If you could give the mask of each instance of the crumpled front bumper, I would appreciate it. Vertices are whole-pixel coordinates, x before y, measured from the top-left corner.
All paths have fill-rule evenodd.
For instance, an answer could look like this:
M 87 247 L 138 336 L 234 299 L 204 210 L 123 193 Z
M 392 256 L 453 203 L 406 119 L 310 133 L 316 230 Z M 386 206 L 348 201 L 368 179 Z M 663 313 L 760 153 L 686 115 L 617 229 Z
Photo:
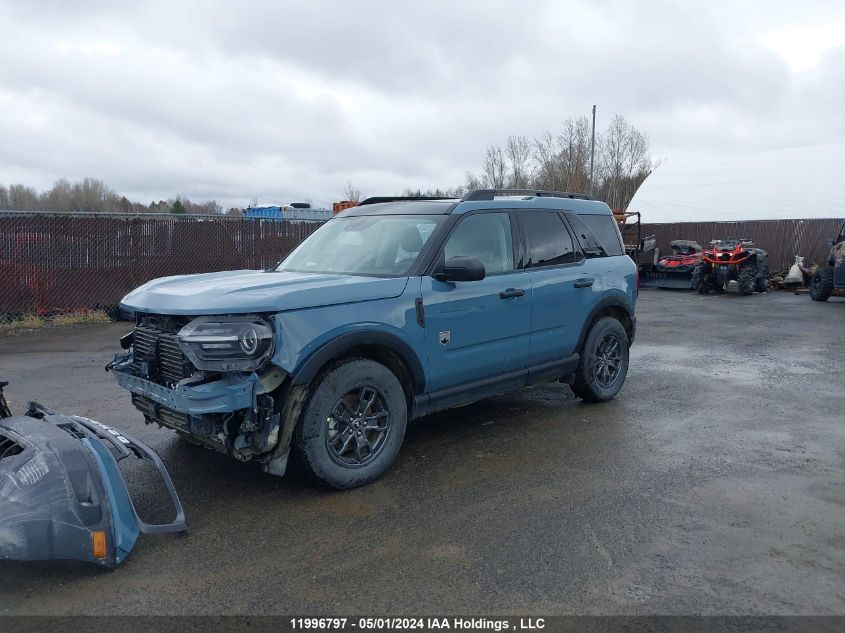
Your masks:
M 118 384 L 133 393 L 147 398 L 160 405 L 179 412 L 194 415 L 230 412 L 254 406 L 254 399 L 259 381 L 255 374 L 243 375 L 226 375 L 215 381 L 199 384 L 180 385 L 173 390 L 133 374 L 131 368 L 116 366 L 111 369 Z
M 171 387 L 160 384 L 137 374 L 132 361 L 132 351 L 117 355 L 105 369 L 113 373 L 118 384 L 131 392 L 133 405 L 144 414 L 146 421 L 170 428 L 209 448 L 228 454 L 244 462 L 259 457 L 264 467 L 275 474 L 280 474 L 286 457 L 286 448 L 277 456 L 274 452 L 279 444 L 281 419 L 276 392 L 288 377 L 287 373 L 277 366 L 271 364 L 259 372 L 233 372 L 210 375 L 198 372 Z
M 219 374 L 216 379 L 205 382 L 192 382 L 186 379 L 172 389 L 136 375 L 132 367 L 131 351 L 117 355 L 106 369 L 112 372 L 118 384 L 132 393 L 146 398 L 159 405 L 178 412 L 196 416 L 219 413 L 230 413 L 238 410 L 255 408 L 256 404 L 256 397 L 275 389 L 287 375 L 280 369 L 274 367 L 260 374 L 252 372 L 235 372 Z

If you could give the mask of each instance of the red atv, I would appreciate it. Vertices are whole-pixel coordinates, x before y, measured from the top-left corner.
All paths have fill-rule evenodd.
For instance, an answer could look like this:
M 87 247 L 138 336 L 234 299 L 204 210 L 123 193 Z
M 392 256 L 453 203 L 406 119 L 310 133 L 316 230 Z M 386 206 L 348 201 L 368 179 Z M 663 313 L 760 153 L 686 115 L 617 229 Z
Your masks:
M 670 242 L 671 254 L 662 256 L 656 264 L 642 264 L 639 271 L 641 286 L 646 287 L 692 289 L 691 278 L 694 269 L 701 259 L 702 248 L 697 242 L 689 240 L 675 240 Z
M 744 239 L 712 240 L 710 249 L 705 249 L 702 254 L 702 260 L 695 267 L 692 278 L 692 287 L 701 294 L 724 291 L 730 281 L 737 281 L 739 294 L 749 295 L 756 291 L 765 293 L 768 289 L 768 277 L 767 254 L 763 249 L 749 247 L 754 242 Z

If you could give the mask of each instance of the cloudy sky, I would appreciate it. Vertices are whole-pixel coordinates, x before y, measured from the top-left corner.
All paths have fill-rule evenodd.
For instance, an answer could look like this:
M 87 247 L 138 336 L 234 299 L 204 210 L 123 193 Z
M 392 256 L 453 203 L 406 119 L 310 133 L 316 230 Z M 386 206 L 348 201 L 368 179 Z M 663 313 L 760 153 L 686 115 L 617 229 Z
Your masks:
M 341 198 L 347 180 L 369 195 L 398 193 L 404 187 L 452 186 L 463 182 L 466 170 L 478 171 L 486 144 L 503 142 L 509 134 L 537 135 L 598 104 L 598 128 L 619 112 L 650 136 L 653 155 L 666 159 L 845 141 L 845 2 L 769 1 L 743 2 L 601 2 L 455 0 L 444 2 L 367 1 L 165 2 L 39 2 L 0 0 L 0 185 L 21 182 L 43 189 L 59 177 L 97 176 L 128 197 L 146 201 L 179 194 L 200 200 L 214 197 L 225 204 L 244 205 L 253 195 L 263 202 L 306 200 L 322 205 Z

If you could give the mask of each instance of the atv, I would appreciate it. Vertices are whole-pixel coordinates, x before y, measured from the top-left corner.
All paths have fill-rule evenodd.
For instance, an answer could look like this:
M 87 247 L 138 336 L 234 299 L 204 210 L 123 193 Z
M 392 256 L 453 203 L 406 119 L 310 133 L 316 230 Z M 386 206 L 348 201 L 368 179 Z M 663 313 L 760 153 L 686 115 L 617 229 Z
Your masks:
M 639 271 L 641 286 L 661 288 L 669 288 L 692 289 L 691 277 L 695 267 L 701 259 L 702 247 L 697 242 L 689 240 L 672 240 L 670 244 L 671 254 L 660 257 L 656 264 L 642 264 Z
M 843 223 L 838 236 L 830 242 L 831 247 L 827 262 L 817 267 L 810 280 L 810 295 L 813 300 L 820 301 L 825 301 L 830 297 L 834 290 L 845 289 L 845 223 Z
M 694 268 L 692 278 L 692 287 L 701 294 L 724 291 L 730 281 L 737 281 L 739 294 L 749 295 L 755 292 L 766 292 L 768 288 L 768 275 L 767 254 L 763 249 L 750 247 L 754 242 L 746 239 L 711 240 L 711 248 L 703 251 L 701 260 Z

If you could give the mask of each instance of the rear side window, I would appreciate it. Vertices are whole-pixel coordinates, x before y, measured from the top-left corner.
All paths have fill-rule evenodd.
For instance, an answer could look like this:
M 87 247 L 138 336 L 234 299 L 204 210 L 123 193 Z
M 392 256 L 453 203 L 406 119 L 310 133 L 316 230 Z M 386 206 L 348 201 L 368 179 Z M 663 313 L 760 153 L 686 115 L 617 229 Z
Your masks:
M 554 212 L 527 212 L 520 215 L 525 235 L 528 251 L 526 268 L 533 268 L 573 263 L 581 258 L 580 252 L 576 249 L 571 236 L 559 214 Z
M 580 215 L 581 220 L 589 227 L 608 256 L 620 255 L 624 254 L 624 248 L 616 221 L 611 215 Z
M 588 258 L 608 256 L 606 249 L 600 243 L 589 227 L 581 219 L 588 216 L 580 216 L 572 212 L 566 212 L 565 215 L 573 231 L 585 254 Z

